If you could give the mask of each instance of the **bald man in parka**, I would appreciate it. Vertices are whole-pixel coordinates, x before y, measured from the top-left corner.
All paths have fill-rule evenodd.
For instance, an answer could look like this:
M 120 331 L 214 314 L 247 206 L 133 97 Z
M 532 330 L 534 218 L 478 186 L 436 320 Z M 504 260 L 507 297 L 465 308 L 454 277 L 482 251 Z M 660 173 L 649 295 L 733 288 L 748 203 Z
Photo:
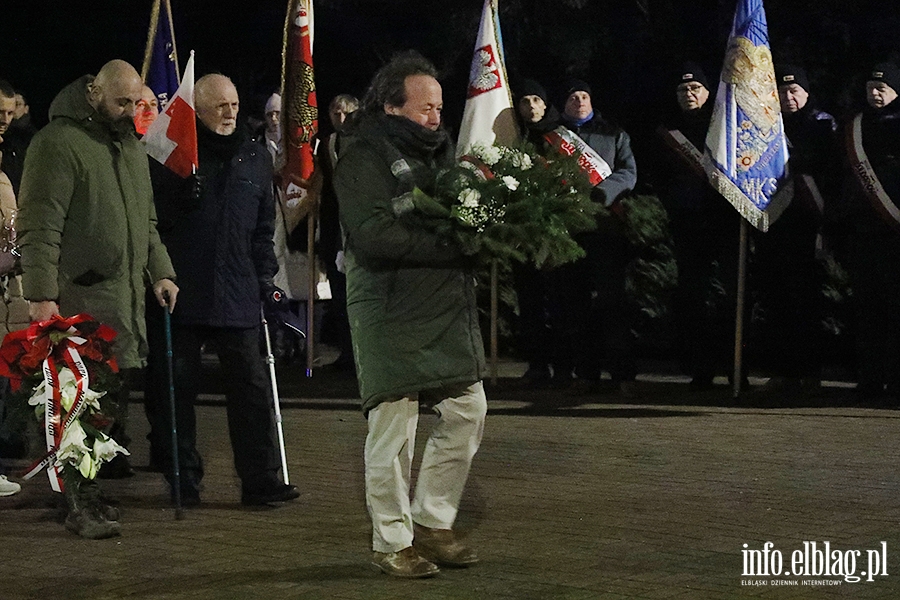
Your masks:
M 117 330 L 114 353 L 127 381 L 129 371 L 143 366 L 147 351 L 144 306 L 146 288 L 151 285 L 159 303 L 174 308 L 178 291 L 172 264 L 156 230 L 156 217 L 146 152 L 134 133 L 133 116 L 135 103 L 141 99 L 142 83 L 137 71 L 125 61 L 113 60 L 103 66 L 96 76 L 86 75 L 64 88 L 51 103 L 49 124 L 35 136 L 26 158 L 19 200 L 19 238 L 23 272 L 23 289 L 32 321 L 43 321 L 57 314 L 68 316 L 86 313 Z M 100 506 L 96 483 L 91 481 L 79 491 L 66 490 L 70 508 L 66 528 L 84 537 L 107 537 L 118 534 L 118 522 Z M 119 399 L 127 402 L 127 384 Z M 120 436 L 118 443 L 128 443 Z

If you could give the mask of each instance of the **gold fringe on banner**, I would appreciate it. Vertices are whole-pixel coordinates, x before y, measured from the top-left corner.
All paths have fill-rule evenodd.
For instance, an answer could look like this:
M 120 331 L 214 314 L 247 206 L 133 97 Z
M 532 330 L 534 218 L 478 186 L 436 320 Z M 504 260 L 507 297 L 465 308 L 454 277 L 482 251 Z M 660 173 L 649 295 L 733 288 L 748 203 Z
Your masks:
M 778 190 L 773 197 L 765 210 L 760 210 L 733 181 L 714 167 L 708 155 L 704 155 L 703 161 L 711 184 L 751 225 L 760 231 L 766 232 L 771 224 L 775 222 L 792 200 L 794 193 L 794 184 L 792 179 L 788 179 Z

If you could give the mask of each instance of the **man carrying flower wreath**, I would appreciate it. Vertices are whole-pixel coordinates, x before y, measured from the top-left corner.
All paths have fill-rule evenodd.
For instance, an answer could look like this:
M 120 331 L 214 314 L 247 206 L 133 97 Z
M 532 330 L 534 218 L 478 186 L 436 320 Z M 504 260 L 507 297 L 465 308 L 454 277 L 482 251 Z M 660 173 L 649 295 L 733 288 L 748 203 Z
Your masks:
M 452 529 L 472 460 L 481 442 L 487 404 L 481 380 L 485 371 L 484 348 L 479 328 L 473 275 L 460 247 L 450 238 L 435 234 L 433 218 L 412 208 L 416 194 L 434 194 L 437 170 L 454 165 L 453 145 L 441 125 L 442 91 L 433 65 L 416 52 L 398 55 L 378 71 L 351 126 L 336 168 L 335 185 L 344 235 L 348 312 L 364 412 L 369 422 L 365 451 L 367 504 L 373 525 L 373 563 L 389 575 L 409 578 L 430 577 L 438 572 L 437 564 L 462 568 L 478 561 L 476 554 L 460 542 Z M 409 498 L 411 469 L 420 401 L 431 406 L 439 417 L 426 446 L 412 503 Z
M 96 76 L 84 76 L 63 89 L 50 105 L 50 124 L 35 136 L 26 159 L 19 202 L 19 241 L 22 258 L 24 297 L 30 301 L 30 318 L 41 323 L 57 315 L 90 314 L 117 332 L 113 348 L 116 360 L 125 373 L 143 366 L 147 350 L 144 310 L 145 290 L 150 284 L 159 303 L 174 308 L 178 291 L 172 264 L 158 234 L 146 152 L 134 133 L 133 115 L 135 103 L 141 99 L 142 81 L 132 65 L 115 59 L 103 66 Z M 98 486 L 93 478 L 85 478 L 80 485 L 65 488 L 69 511 L 66 527 L 83 537 L 108 537 L 119 533 L 118 522 L 99 506 Z M 128 390 L 126 384 L 118 394 L 119 410 L 116 417 L 124 424 Z M 116 440 L 127 446 L 127 437 Z

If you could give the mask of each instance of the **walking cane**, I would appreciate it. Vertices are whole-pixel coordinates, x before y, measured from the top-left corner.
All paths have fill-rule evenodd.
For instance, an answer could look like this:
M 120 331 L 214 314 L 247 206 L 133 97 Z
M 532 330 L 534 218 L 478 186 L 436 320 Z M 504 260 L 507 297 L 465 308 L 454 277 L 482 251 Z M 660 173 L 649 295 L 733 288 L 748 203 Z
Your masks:
M 261 317 L 267 351 L 266 360 L 269 370 L 274 406 L 275 418 L 281 457 L 283 476 L 285 484 L 289 484 L 289 478 L 286 457 L 282 419 L 278 389 L 275 368 L 275 363 L 268 324 L 265 314 L 265 310 L 261 307 Z
M 170 310 L 168 304 L 168 292 L 165 296 L 167 305 L 163 307 L 167 365 L 168 390 L 171 425 L 171 432 L 173 467 L 173 481 L 172 486 L 174 491 L 175 507 L 175 517 L 177 521 L 183 519 L 183 513 L 180 488 L 180 471 L 178 451 L 178 440 L 176 418 L 175 390 L 174 385 L 173 354 Z

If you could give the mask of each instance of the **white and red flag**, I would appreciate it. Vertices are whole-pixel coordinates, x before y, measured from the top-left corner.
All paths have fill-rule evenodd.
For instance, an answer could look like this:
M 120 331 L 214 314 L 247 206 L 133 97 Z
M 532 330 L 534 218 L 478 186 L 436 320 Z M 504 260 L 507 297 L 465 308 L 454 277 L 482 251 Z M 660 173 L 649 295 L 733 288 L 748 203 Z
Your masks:
M 198 163 L 196 116 L 193 97 L 194 89 L 194 52 L 192 51 L 186 66 L 182 80 L 175 94 L 159 117 L 151 124 L 143 138 L 149 155 L 182 177 L 186 177 L 196 170 Z
M 475 145 L 489 146 L 494 144 L 511 145 L 517 141 L 518 135 L 506 70 L 498 15 L 497 0 L 485 0 L 471 67 L 468 90 L 457 147 L 457 156 L 465 154 Z

